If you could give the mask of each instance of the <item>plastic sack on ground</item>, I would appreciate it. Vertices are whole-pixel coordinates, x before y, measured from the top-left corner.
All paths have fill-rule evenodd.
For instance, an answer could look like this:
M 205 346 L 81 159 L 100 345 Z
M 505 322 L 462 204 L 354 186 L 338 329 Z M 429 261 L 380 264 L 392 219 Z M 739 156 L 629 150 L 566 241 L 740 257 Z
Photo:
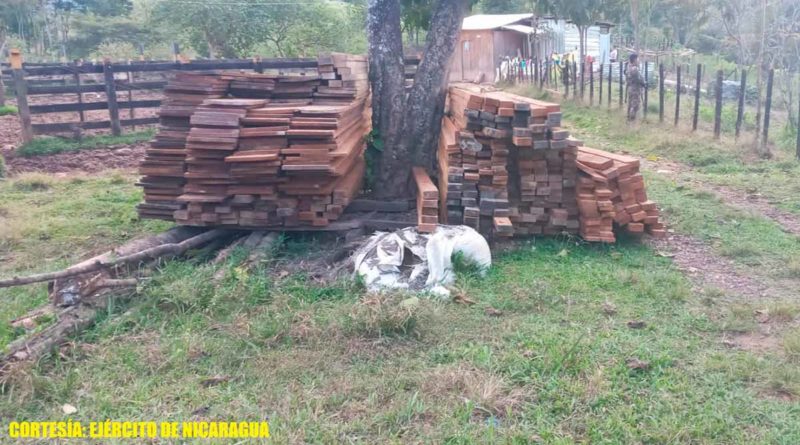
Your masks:
M 376 232 L 354 255 L 354 273 L 362 277 L 368 289 L 375 291 L 383 289 L 404 289 L 412 291 L 427 291 L 443 297 L 449 296 L 449 291 L 446 287 L 454 282 L 455 276 L 453 271 L 452 256 L 459 253 L 467 260 L 477 265 L 483 273 L 491 266 L 491 252 L 487 241 L 475 230 L 466 226 L 453 226 L 439 225 L 433 234 L 419 233 L 416 227 L 411 227 L 392 232 Z

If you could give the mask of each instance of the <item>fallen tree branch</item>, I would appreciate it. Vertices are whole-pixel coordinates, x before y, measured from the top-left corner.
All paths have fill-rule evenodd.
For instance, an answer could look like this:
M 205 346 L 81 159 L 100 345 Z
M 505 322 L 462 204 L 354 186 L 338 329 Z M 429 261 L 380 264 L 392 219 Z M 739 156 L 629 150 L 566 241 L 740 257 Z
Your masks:
M 139 252 L 114 258 L 110 255 L 102 255 L 89 262 L 84 262 L 60 271 L 32 275 L 25 277 L 16 277 L 0 281 L 0 288 L 16 286 L 67 278 L 121 265 L 156 259 L 165 256 L 175 256 L 185 252 L 190 249 L 200 246 L 220 236 L 230 233 L 227 229 L 213 229 L 194 236 L 177 243 L 164 244 L 145 249 Z

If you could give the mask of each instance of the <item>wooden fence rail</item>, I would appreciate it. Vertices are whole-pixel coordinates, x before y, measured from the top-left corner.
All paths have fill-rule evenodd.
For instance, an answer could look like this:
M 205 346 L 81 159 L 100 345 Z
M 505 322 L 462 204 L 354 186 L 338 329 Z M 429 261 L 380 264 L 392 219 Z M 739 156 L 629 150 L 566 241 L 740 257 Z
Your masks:
M 0 75 L 7 76 L 16 97 L 24 142 L 30 142 L 35 135 L 59 133 L 98 129 L 111 129 L 111 134 L 120 135 L 123 127 L 153 124 L 159 122 L 156 117 L 135 118 L 135 109 L 159 108 L 162 102 L 157 99 L 133 99 L 133 91 L 161 91 L 167 83 L 163 80 L 134 80 L 134 73 L 154 73 L 176 71 L 190 71 L 251 70 L 255 72 L 295 70 L 316 72 L 318 61 L 311 58 L 277 59 L 197 60 L 184 63 L 166 61 L 89 64 L 50 64 L 22 63 L 20 52 L 12 50 L 9 64 L 0 66 Z M 31 115 L 77 112 L 80 121 L 53 123 L 32 123 Z M 76 102 L 68 103 L 30 104 L 28 98 L 32 96 L 61 95 L 75 94 Z M 109 120 L 90 121 L 85 118 L 86 111 L 108 110 Z M 420 59 L 416 57 L 408 57 L 405 61 L 407 78 L 413 78 Z M 105 93 L 105 101 L 90 102 L 84 101 L 84 93 Z M 127 119 L 121 119 L 120 109 L 129 110 Z M 88 82 L 81 81 L 83 75 L 96 75 Z M 126 93 L 127 100 L 119 100 L 119 92 Z M 98 75 L 102 75 L 102 83 L 98 82 Z M 125 80 L 119 79 L 124 74 Z

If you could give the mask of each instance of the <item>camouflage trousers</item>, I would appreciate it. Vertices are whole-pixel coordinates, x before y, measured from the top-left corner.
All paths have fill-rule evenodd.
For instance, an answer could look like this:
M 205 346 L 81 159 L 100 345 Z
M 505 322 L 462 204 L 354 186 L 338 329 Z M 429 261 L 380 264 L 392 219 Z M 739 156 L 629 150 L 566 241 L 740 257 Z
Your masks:
M 638 114 L 640 109 L 642 100 L 640 91 L 636 88 L 632 88 L 628 90 L 628 100 L 627 117 L 630 122 L 636 120 Z

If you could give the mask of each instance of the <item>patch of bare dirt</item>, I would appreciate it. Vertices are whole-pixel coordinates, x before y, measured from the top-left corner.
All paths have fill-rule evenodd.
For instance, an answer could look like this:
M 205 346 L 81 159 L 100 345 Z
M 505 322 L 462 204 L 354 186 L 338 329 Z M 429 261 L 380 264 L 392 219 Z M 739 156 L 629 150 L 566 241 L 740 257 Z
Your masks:
M 711 191 L 725 203 L 741 210 L 751 212 L 770 219 L 779 224 L 784 231 L 788 233 L 800 236 L 800 217 L 780 209 L 771 204 L 763 195 L 737 190 L 722 186 L 706 186 L 706 190 Z
M 772 220 L 778 224 L 785 232 L 800 236 L 800 217 L 776 207 L 763 195 L 729 187 L 705 183 L 695 180 L 687 181 L 693 190 L 711 192 L 724 203 L 739 210 Z M 679 179 L 679 174 L 691 170 L 691 166 L 672 161 L 661 159 L 655 160 L 641 159 L 642 167 L 674 179 Z
M 723 338 L 723 344 L 727 346 L 759 354 L 771 352 L 777 352 L 781 350 L 781 342 L 780 338 L 768 332 L 760 332 L 755 332 L 737 333 L 733 335 L 729 335 Z
M 696 290 L 701 291 L 705 288 L 716 288 L 742 297 L 755 298 L 761 298 L 768 295 L 768 286 L 751 276 L 740 273 L 732 261 L 714 254 L 710 246 L 690 236 L 679 234 L 670 234 L 667 238 L 651 240 L 657 251 L 672 258 L 677 267 L 685 273 L 691 280 Z
M 38 156 L 26 158 L 6 155 L 6 163 L 8 170 L 11 175 L 27 172 L 58 173 L 84 172 L 93 173 L 111 169 L 135 169 L 143 159 L 148 142 L 143 142 L 138 144 L 114 146 L 102 149 L 83 150 L 46 156 Z
M 8 154 L 22 144 L 21 129 L 18 115 L 0 116 L 0 154 Z M 66 112 L 62 113 L 36 114 L 31 116 L 33 123 L 49 123 L 80 122 L 79 112 Z M 29 96 L 28 100 L 30 105 L 73 103 L 77 102 L 77 96 L 73 94 L 60 94 L 58 95 L 36 96 Z M 130 109 L 120 109 L 120 119 L 155 117 L 159 108 L 147 108 L 145 109 L 135 109 L 132 115 Z M 163 98 L 163 93 L 159 91 L 138 91 L 132 93 L 132 100 L 153 100 Z M 109 117 L 107 110 L 92 110 L 83 112 L 85 121 L 108 121 Z M 103 102 L 107 99 L 104 93 L 83 93 L 83 103 L 98 102 Z M 107 134 L 109 129 L 86 130 L 83 135 L 102 134 Z M 118 101 L 129 101 L 127 91 L 118 91 Z M 12 98 L 6 102 L 10 105 L 16 105 L 16 100 Z M 134 131 L 132 127 L 125 127 L 122 131 Z

